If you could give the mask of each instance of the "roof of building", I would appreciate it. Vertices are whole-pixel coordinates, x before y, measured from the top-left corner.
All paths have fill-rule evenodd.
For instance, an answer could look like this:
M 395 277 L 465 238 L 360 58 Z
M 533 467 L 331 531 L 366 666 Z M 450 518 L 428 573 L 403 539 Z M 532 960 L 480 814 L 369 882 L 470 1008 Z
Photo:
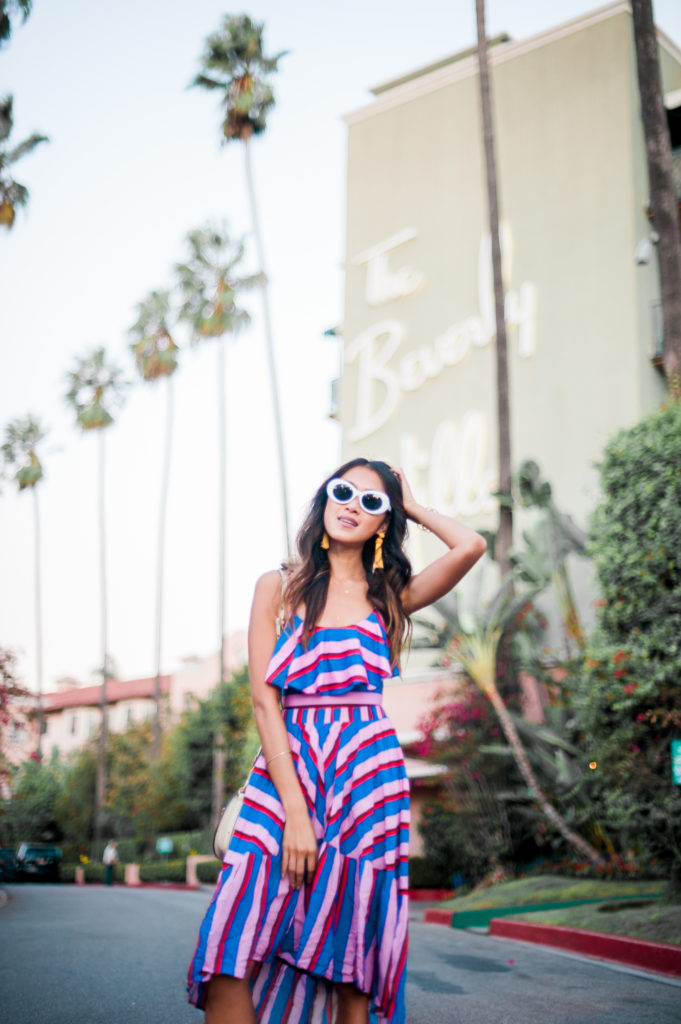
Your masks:
M 437 61 L 433 62 L 373 87 L 370 90 L 375 96 L 422 76 L 441 69 L 471 56 L 477 56 L 477 44 L 460 50 Z M 488 38 L 487 43 L 488 47 L 511 41 L 511 37 L 506 33 L 501 33 L 493 37 Z
M 77 687 L 54 693 L 43 694 L 43 709 L 45 713 L 55 712 L 70 708 L 99 706 L 101 702 L 101 685 L 97 684 L 93 686 Z M 156 677 L 151 677 L 129 680 L 109 680 L 107 684 L 107 703 L 112 704 L 125 700 L 129 700 L 154 697 Z M 161 690 L 164 695 L 169 692 L 171 675 L 162 675 L 161 680 Z

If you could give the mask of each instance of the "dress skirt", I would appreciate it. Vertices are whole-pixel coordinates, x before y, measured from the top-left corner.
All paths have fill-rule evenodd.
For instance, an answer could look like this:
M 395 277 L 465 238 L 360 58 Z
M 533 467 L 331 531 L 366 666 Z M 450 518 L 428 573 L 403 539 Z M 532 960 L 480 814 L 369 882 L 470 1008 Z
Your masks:
M 284 819 L 283 807 L 260 754 L 246 790 L 244 804 L 209 907 L 202 924 L 188 980 L 189 1001 L 201 1009 L 205 1007 L 206 984 L 214 973 L 249 979 L 259 1024 L 331 1024 L 336 1020 L 334 983 L 351 983 L 370 996 L 371 1024 L 405 1024 L 404 995 L 407 947 L 408 893 L 409 789 L 402 753 L 395 732 L 381 705 L 352 707 L 288 708 L 283 712 L 295 764 L 318 841 L 318 860 L 313 880 L 296 891 L 281 874 L 281 847 Z

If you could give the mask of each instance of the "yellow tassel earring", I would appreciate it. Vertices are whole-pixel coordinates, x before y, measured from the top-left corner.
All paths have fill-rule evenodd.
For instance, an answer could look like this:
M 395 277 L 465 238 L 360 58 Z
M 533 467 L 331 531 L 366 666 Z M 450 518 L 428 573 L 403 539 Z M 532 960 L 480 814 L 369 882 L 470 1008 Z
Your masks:
M 329 538 L 325 530 L 322 537 L 320 543 L 320 547 L 324 550 L 328 550 L 330 545 Z
M 384 567 L 382 548 L 385 535 L 385 531 L 376 533 L 374 557 L 372 571 L 375 572 L 379 569 L 383 569 Z

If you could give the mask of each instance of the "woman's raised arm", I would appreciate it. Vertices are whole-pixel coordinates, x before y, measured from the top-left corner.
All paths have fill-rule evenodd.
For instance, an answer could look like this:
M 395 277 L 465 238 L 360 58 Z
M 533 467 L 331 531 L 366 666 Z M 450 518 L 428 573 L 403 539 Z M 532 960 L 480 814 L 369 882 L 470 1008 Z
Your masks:
M 417 524 L 423 526 L 446 544 L 449 550 L 412 577 L 400 596 L 405 613 L 410 615 L 444 596 L 460 581 L 483 555 L 487 546 L 485 539 L 474 530 L 441 513 L 421 505 L 416 501 L 401 470 L 392 470 L 401 482 L 404 507 L 408 518 Z

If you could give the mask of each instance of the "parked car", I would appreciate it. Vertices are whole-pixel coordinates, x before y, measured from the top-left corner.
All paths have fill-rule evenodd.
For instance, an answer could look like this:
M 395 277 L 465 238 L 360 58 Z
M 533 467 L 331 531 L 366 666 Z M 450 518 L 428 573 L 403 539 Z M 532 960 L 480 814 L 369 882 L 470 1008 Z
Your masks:
M 22 842 L 17 849 L 15 857 L 15 867 L 18 880 L 43 879 L 58 881 L 61 856 L 61 851 L 55 846 L 47 844 Z
M 14 881 L 16 876 L 15 861 L 15 854 L 12 848 L 4 846 L 0 848 L 0 883 L 5 882 L 10 882 Z

